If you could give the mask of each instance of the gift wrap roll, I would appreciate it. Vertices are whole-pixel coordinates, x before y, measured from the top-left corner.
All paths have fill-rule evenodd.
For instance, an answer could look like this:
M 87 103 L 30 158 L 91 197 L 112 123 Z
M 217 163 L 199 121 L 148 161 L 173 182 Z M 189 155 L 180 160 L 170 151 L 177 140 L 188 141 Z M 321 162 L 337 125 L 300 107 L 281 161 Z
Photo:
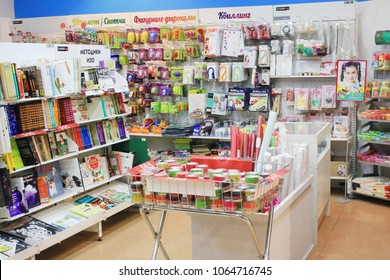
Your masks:
M 221 63 L 219 69 L 219 82 L 229 82 L 231 81 L 232 63 Z
M 219 70 L 220 64 L 215 62 L 211 63 L 207 63 L 207 80 L 215 80 L 219 79 Z
M 191 85 L 194 84 L 194 72 L 195 70 L 194 66 L 184 66 L 183 71 L 183 84 L 187 85 Z

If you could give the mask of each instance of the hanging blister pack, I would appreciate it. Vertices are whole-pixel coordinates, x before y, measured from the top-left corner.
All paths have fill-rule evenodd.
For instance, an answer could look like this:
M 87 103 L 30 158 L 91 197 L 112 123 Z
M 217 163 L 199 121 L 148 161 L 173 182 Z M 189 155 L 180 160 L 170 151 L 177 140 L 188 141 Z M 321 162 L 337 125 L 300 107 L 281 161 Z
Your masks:
M 268 112 L 270 107 L 270 99 L 271 89 L 267 87 L 265 88 L 255 88 L 251 90 L 249 100 L 249 111 L 266 112 Z
M 222 42 L 223 30 L 219 27 L 211 27 L 211 26 L 206 28 L 204 51 L 205 58 L 206 57 L 217 57 L 221 55 L 221 48 Z
M 247 109 L 248 99 L 247 101 L 246 93 L 246 89 L 244 88 L 229 88 L 228 93 L 228 95 L 227 110 L 232 111 L 242 111 L 246 109 Z
M 297 110 L 305 110 L 303 111 L 309 110 L 309 89 L 305 88 L 295 88 L 294 90 L 295 100 L 294 109 Z
M 224 93 L 208 93 L 207 96 L 206 108 L 206 112 L 208 112 L 215 115 L 227 115 L 227 95 Z
M 312 88 L 309 90 L 310 94 L 310 110 L 319 111 L 321 108 L 321 89 L 317 88 Z
M 243 67 L 246 68 L 256 68 L 257 62 L 257 50 L 253 48 L 249 48 L 249 47 L 244 49 L 244 58 Z
M 322 108 L 336 108 L 336 90 L 335 86 L 331 85 L 325 85 L 323 86 L 322 87 L 322 99 L 321 104 Z

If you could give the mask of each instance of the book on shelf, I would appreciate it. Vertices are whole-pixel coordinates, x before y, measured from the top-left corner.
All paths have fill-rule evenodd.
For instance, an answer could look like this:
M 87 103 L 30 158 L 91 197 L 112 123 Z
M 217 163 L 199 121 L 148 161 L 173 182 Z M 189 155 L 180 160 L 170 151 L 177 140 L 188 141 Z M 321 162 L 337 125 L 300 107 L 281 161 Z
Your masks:
M 94 91 L 99 89 L 99 83 L 98 79 L 97 70 L 96 68 L 92 68 L 86 70 L 81 73 L 81 87 L 87 90 L 88 91 Z
M 30 137 L 25 139 L 28 139 L 29 143 L 30 146 L 32 151 L 35 158 L 38 162 L 39 163 L 43 162 L 42 161 L 42 159 L 37 147 L 36 142 L 34 137 Z
M 18 147 L 24 166 L 32 166 L 38 164 L 38 161 L 34 154 L 34 152 L 30 144 L 30 139 L 28 138 L 19 138 L 21 139 L 16 139 L 16 143 Z
M 102 166 L 99 153 L 94 155 L 91 155 L 84 158 L 87 165 L 87 167 L 90 171 L 92 175 L 93 180 L 94 184 L 95 182 L 99 182 L 104 180 L 104 174 L 102 168 Z
M 76 76 L 79 72 L 76 66 L 77 63 L 74 61 L 77 59 L 66 59 L 60 60 L 53 61 L 47 65 L 49 70 L 52 87 L 53 92 L 55 96 L 64 96 L 73 94 L 77 92 L 77 86 L 76 82 L 77 80 Z
M 119 103 L 119 99 L 116 97 L 120 95 L 121 94 L 112 94 L 114 95 L 110 95 L 110 97 L 112 101 L 114 107 L 114 111 L 113 115 L 118 115 L 122 113 L 121 110 Z
M 8 257 L 20 252 L 31 247 L 31 245 L 25 242 L 25 237 L 18 234 L 14 234 L 6 232 L 7 231 L 0 230 L 0 244 L 3 244 L 5 241 L 8 246 L 10 242 L 12 245 L 13 243 L 13 247 L 12 249 L 2 253 L 3 256 Z
M 12 189 L 12 206 L 7 206 L 8 212 L 9 210 L 10 217 L 14 217 L 21 214 L 28 213 L 28 207 L 26 199 L 24 193 L 24 189 L 23 178 L 11 178 L 10 181 Z
M 88 121 L 89 119 L 89 117 L 86 103 L 86 99 L 82 98 L 73 98 L 71 99 L 70 99 L 72 111 L 74 118 L 74 122 L 79 123 L 79 122 Z
M 89 203 L 95 199 L 97 197 L 89 195 L 87 194 L 88 195 L 83 195 L 83 196 L 77 199 L 72 203 L 75 205 L 77 205 L 85 203 Z
M 11 206 L 13 205 L 13 200 L 12 189 L 10 181 L 9 170 L 6 168 L 0 168 L 0 207 Z
M 79 151 L 80 150 L 83 150 L 83 144 L 79 141 L 81 141 L 79 133 L 78 127 L 74 127 L 74 128 L 67 130 L 66 133 L 68 140 L 72 140 L 77 146 Z
M 69 211 L 74 214 L 85 218 L 89 218 L 95 215 L 97 215 L 102 214 L 105 210 L 99 207 L 96 207 L 88 203 L 81 203 L 83 204 L 76 205 L 71 208 L 70 209 Z
M 102 172 L 103 178 L 105 181 L 109 180 L 111 176 L 110 175 L 109 165 L 108 164 L 107 157 L 103 156 L 101 156 L 100 159 L 101 170 Z
M 59 156 L 60 156 L 56 142 L 55 132 L 49 132 L 47 135 L 49 144 L 49 148 L 50 148 L 51 155 L 53 159 Z
M 102 122 L 102 126 L 104 134 L 104 137 L 105 141 L 107 144 L 115 142 L 114 141 L 114 134 L 111 120 L 106 120 Z
M 5 111 L 6 111 L 8 127 L 10 136 L 18 134 L 22 131 L 20 129 L 20 125 L 18 122 L 18 113 L 19 115 L 18 106 L 16 105 L 10 105 L 5 107 Z
M 14 243 L 6 241 L 0 240 L 0 253 L 6 252 L 12 249 L 15 245 Z
M 78 127 L 82 141 L 82 142 L 84 149 L 88 149 L 92 147 L 93 145 L 92 139 L 91 136 L 88 125 L 86 125 Z
M 113 79 L 110 74 L 108 69 L 106 68 L 97 68 L 96 71 L 98 80 L 99 88 L 100 89 L 104 91 L 114 90 L 114 86 L 115 87 Z
M 96 127 L 99 140 L 100 144 L 103 145 L 107 143 L 106 140 L 103 126 L 102 122 L 98 122 L 97 124 L 96 122 Z
M 40 156 L 42 162 L 48 161 L 52 159 L 48 137 L 46 134 L 40 134 L 42 135 L 38 135 L 32 136 L 34 143 Z
M 97 127 L 97 123 L 92 123 L 88 125 L 89 129 L 93 144 L 93 146 L 98 146 L 102 144 L 99 137 Z
M 17 69 L 16 70 L 16 77 L 17 83 L 19 94 L 19 99 L 21 99 L 25 98 L 25 96 L 23 84 L 23 72 L 21 70 Z
M 54 128 L 61 125 L 60 114 L 59 102 L 57 99 L 49 98 L 51 99 L 47 99 L 43 100 L 45 123 L 45 127 L 49 129 Z
M 110 117 L 116 115 L 116 113 L 112 97 L 112 95 L 105 95 L 101 96 L 104 117 Z
M 127 200 L 131 198 L 130 194 L 128 193 L 116 190 L 113 188 L 109 188 L 100 193 L 99 192 L 99 196 L 107 198 L 115 202 L 122 203 Z
M 103 157 L 105 157 L 107 165 L 107 169 L 108 171 L 109 177 L 112 177 L 118 175 L 120 174 L 116 174 L 115 169 L 111 162 L 111 160 L 109 156 L 110 155 L 106 155 Z
M 4 98 L 4 100 L 12 101 L 13 100 L 17 100 L 18 98 L 18 93 L 16 90 L 16 88 L 13 70 L 12 63 L 8 62 L 2 62 L 4 63 L 0 63 L 0 72 L 2 87 Z
M 5 121 L 0 121 L 0 160 L 3 160 L 4 162 L 7 166 L 9 170 L 14 170 L 14 169 L 11 144 L 10 139 L 8 126 L 7 122 L 6 115 L 4 108 L 0 106 L 0 118 Z
M 40 205 L 40 199 L 38 190 L 37 177 L 35 171 L 30 171 L 22 176 L 23 184 L 23 189 L 25 198 L 27 203 L 28 209 L 31 209 L 35 207 Z
M 112 208 L 120 204 L 122 202 L 115 201 L 103 196 L 98 196 L 99 200 L 100 198 L 100 203 L 97 205 L 95 206 L 98 206 L 103 209 L 105 209 L 107 210 Z
M 118 118 L 117 120 L 119 132 L 120 138 L 121 139 L 129 138 L 130 135 L 127 132 L 125 127 L 124 120 L 123 118 Z
M 40 151 L 38 144 L 37 139 L 36 137 L 32 137 L 28 138 L 30 139 L 30 145 L 32 148 L 35 156 L 38 160 L 40 164 L 42 162 L 45 160 L 41 157 L 43 156 L 41 152 Z
M 120 111 L 121 114 L 126 113 L 126 110 L 123 97 L 122 93 L 119 93 L 114 95 L 118 103 L 118 104 Z
M 18 146 L 15 140 L 16 139 L 11 138 L 10 140 L 11 144 L 12 154 L 12 163 L 13 167 L 15 170 L 18 169 L 25 167 L 24 166 L 23 160 L 22 160 L 20 152 L 18 148 Z
M 113 173 L 114 175 L 112 176 L 121 175 L 122 173 L 122 171 L 120 163 L 120 157 L 119 153 L 110 153 L 108 156 L 112 167 Z
M 15 90 L 17 99 L 20 99 L 21 97 L 19 89 L 18 81 L 17 76 L 17 71 L 15 63 L 11 63 L 12 76 L 13 76 Z
M 122 174 L 126 173 L 129 169 L 131 169 L 133 165 L 134 155 L 133 153 L 124 152 L 118 151 L 111 151 L 111 154 L 114 155 L 118 155 L 119 157 L 119 161 L 121 172 Z
M 45 123 L 43 109 L 41 101 L 34 101 L 24 104 L 19 104 L 19 111 L 18 122 L 20 123 L 21 127 L 21 132 L 28 132 L 36 130 L 45 129 Z
M 51 237 L 60 231 L 59 229 L 43 221 L 31 216 L 25 216 L 21 218 L 7 223 L 3 223 L 0 225 L 2 230 L 14 234 L 22 235 L 25 239 L 25 242 L 31 245 L 37 244 L 42 241 Z
M 43 165 L 38 168 L 37 167 L 38 173 L 38 177 L 45 177 L 45 180 L 47 188 L 49 192 L 49 196 L 51 200 L 55 198 L 64 194 L 64 188 L 62 183 L 61 170 L 59 164 L 59 162 L 54 162 L 52 163 Z
M 83 185 L 82 184 L 82 179 L 80 171 L 79 163 L 77 158 L 73 158 L 69 159 L 64 159 L 60 161 L 59 162 L 59 166 L 61 171 L 62 183 L 64 188 L 67 189 L 74 189 L 78 188 L 82 189 Z
M 56 133 L 55 134 L 56 141 L 57 151 L 58 149 L 58 154 L 63 155 L 65 155 L 69 153 L 68 138 L 65 132 L 58 132 Z
M 99 97 L 90 97 L 89 99 L 88 97 L 88 101 L 86 104 L 87 112 L 90 120 L 98 120 L 102 118 L 104 118 L 104 112 L 103 108 L 102 99 Z
M 75 215 L 71 213 L 67 213 L 59 212 L 61 213 L 56 213 L 47 217 L 45 217 L 45 221 L 50 224 L 60 229 L 60 230 L 64 230 L 71 227 L 76 225 L 81 222 L 85 220 L 85 218 Z
M 80 169 L 82 180 L 84 187 L 86 187 L 93 184 L 94 182 L 94 181 L 91 170 L 88 167 L 87 163 L 85 162 L 81 163 L 80 164 Z
M 72 107 L 72 99 L 66 98 L 59 100 L 60 118 L 61 124 L 63 125 L 73 123 L 75 122 L 75 120 Z
M 40 88 L 39 79 L 40 73 L 38 73 L 38 70 L 36 66 L 27 66 L 29 67 L 24 67 L 18 68 L 22 73 L 22 80 L 25 98 L 29 98 L 38 97 L 40 96 Z
M 50 201 L 50 197 L 48 187 L 46 183 L 46 176 L 38 176 L 37 179 L 37 184 L 38 192 L 40 199 L 40 203 L 42 204 L 49 203 Z

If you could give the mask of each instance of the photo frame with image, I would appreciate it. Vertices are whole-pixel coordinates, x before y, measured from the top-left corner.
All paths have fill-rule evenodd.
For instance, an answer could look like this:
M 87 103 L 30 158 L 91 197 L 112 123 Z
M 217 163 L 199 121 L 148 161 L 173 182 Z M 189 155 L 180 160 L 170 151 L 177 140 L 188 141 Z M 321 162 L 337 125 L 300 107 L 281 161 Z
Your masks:
M 336 62 L 337 80 L 337 100 L 342 101 L 365 101 L 365 93 L 367 70 L 367 60 L 339 60 Z

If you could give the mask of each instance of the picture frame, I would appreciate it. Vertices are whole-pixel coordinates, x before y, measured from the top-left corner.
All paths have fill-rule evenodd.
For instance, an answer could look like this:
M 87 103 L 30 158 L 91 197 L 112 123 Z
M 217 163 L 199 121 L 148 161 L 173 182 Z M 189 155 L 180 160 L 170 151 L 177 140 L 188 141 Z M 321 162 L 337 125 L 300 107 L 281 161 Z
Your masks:
M 336 97 L 338 101 L 354 101 L 359 102 L 365 101 L 365 94 L 367 71 L 367 60 L 338 60 L 336 63 L 336 75 L 337 79 L 336 81 L 337 97 Z

